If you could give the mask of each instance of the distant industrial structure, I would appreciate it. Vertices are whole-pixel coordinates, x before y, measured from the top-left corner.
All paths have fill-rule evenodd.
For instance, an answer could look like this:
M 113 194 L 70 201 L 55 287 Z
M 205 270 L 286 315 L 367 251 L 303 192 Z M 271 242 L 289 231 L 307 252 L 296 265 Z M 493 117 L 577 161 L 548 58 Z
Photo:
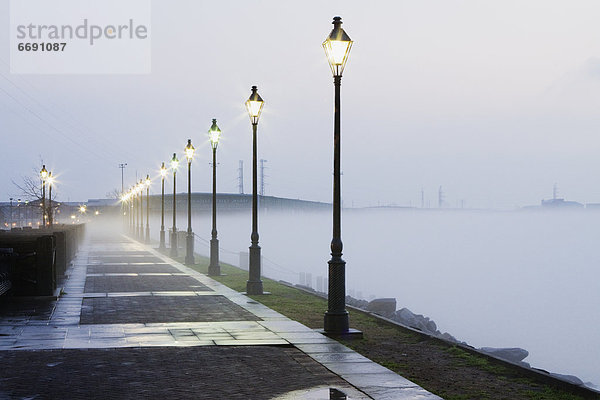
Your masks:
M 264 197 L 265 193 L 265 176 L 264 172 L 265 168 L 264 163 L 265 163 L 269 160 L 261 159 L 260 160 L 260 184 L 259 195 Z
M 243 160 L 239 160 L 238 177 L 238 193 L 240 194 L 244 194 L 243 174 Z
M 556 183 L 553 186 L 553 195 L 552 199 L 546 200 L 541 200 L 541 207 L 546 208 L 583 208 L 584 206 L 583 204 L 578 202 L 572 201 L 567 201 L 563 198 L 558 198 L 558 187 Z

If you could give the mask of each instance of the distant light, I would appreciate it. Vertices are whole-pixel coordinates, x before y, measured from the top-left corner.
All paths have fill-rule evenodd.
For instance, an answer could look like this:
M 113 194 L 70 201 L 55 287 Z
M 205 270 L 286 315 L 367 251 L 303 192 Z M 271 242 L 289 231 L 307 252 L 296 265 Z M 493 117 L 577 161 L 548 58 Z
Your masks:
M 97 209 L 95 212 L 95 215 L 99 215 L 99 211 Z

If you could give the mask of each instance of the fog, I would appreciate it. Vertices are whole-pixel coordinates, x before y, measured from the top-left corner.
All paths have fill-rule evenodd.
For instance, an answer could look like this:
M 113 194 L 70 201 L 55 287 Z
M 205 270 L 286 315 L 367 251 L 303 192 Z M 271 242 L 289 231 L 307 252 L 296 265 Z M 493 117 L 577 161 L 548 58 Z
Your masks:
M 600 300 L 600 248 L 597 243 L 596 235 L 600 220 L 600 213 L 588 211 L 570 212 L 515 211 L 503 212 L 421 209 L 350 209 L 343 212 L 344 259 L 347 263 L 347 292 L 368 299 L 372 297 L 395 297 L 399 308 L 406 307 L 435 321 L 440 329 L 476 347 L 521 347 L 531 352 L 526 361 L 536 367 L 559 373 L 576 375 L 586 382 L 600 383 L 600 348 L 596 345 L 600 332 L 600 314 L 596 311 Z M 263 276 L 298 283 L 300 272 L 311 273 L 314 288 L 317 275 L 326 277 L 331 235 L 331 216 L 329 212 L 260 212 L 259 229 L 263 260 Z M 239 252 L 248 252 L 251 222 L 249 213 L 219 215 L 218 227 L 222 261 L 239 265 Z M 193 228 L 195 233 L 206 240 L 210 239 L 211 224 L 208 214 L 194 215 Z M 208 255 L 208 246 L 203 240 L 196 240 L 196 251 Z M 158 218 L 151 218 L 152 232 L 157 235 Z M 182 214 L 177 229 L 186 230 L 186 219 Z

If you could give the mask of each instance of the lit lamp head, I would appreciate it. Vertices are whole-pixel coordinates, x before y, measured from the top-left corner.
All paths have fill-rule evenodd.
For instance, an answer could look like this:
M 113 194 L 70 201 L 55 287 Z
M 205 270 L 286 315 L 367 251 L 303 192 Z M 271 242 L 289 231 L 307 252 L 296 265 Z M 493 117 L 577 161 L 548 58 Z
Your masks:
M 251 95 L 245 104 L 249 114 L 251 121 L 253 125 L 258 124 L 258 121 L 261 114 L 264 103 L 263 99 L 260 96 L 257 91 L 257 87 L 252 85 L 252 91 Z
M 82 214 L 86 212 L 86 208 L 87 209 L 85 205 L 81 205 L 79 208 L 80 213 L 82 213 Z
M 147 188 L 149 188 L 151 184 L 151 181 L 149 175 L 147 175 L 145 180 L 145 184 Z
M 216 119 L 212 119 L 212 125 L 208 132 L 212 148 L 215 149 L 217 148 L 221 133 L 221 131 L 217 125 L 217 123 Z
M 47 172 L 46 168 L 44 164 L 40 172 L 41 179 L 45 182 L 48 176 L 48 170 Z
M 165 178 L 167 174 L 167 170 L 164 162 L 162 162 L 160 170 L 161 177 L 164 179 Z
M 334 17 L 333 24 L 335 26 L 327 38 L 322 44 L 329 62 L 333 75 L 337 77 L 342 75 L 353 42 L 342 28 L 342 24 L 341 17 Z
M 179 161 L 176 155 L 176 153 L 173 153 L 173 156 L 171 160 L 171 167 L 174 173 L 177 169 L 179 164 Z
M 195 149 L 192 144 L 191 141 L 191 139 L 188 139 L 188 142 L 186 147 L 185 148 L 185 153 L 188 163 L 191 163 L 192 160 L 194 155 Z
M 48 172 L 47 177 L 46 179 L 49 186 L 52 186 L 54 182 L 54 177 L 52 176 L 52 172 Z

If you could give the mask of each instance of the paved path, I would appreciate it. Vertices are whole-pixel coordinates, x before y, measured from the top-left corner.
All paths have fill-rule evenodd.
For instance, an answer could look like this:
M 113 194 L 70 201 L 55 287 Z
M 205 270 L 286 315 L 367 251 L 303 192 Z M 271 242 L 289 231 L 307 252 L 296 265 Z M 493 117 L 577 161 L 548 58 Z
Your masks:
M 76 258 L 62 296 L 57 302 L 44 299 L 14 299 L 0 303 L 0 398 L 133 398 L 276 399 L 438 399 L 415 384 L 326 337 L 201 274 L 178 263 L 139 243 L 121 236 L 105 237 L 96 235 L 86 242 Z

